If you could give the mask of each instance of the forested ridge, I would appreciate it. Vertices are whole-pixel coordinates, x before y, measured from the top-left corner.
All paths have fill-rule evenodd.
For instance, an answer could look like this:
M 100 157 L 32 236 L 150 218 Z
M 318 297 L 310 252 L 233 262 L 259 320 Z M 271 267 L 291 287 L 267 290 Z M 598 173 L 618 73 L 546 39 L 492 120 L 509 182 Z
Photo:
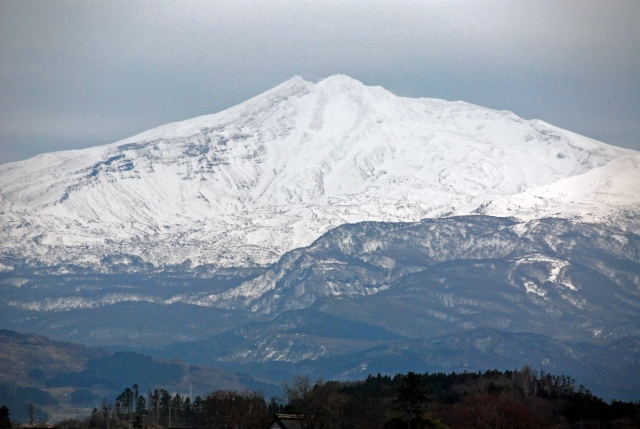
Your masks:
M 540 372 L 525 366 L 522 370 L 452 373 L 398 374 L 394 376 L 370 375 L 366 380 L 351 382 L 312 380 L 305 376 L 296 376 L 283 386 L 284 396 L 267 399 L 260 393 L 247 390 L 240 392 L 223 390 L 215 391 L 204 397 L 193 398 L 159 389 L 140 392 L 137 384 L 125 389 L 111 405 L 105 402 L 84 420 L 66 420 L 58 423 L 58 427 L 89 429 L 142 428 L 163 428 L 266 429 L 276 413 L 294 414 L 299 416 L 302 429 L 372 429 L 472 428 L 503 429 L 565 428 L 640 428 L 640 402 L 604 401 L 582 386 L 577 386 L 571 377 Z

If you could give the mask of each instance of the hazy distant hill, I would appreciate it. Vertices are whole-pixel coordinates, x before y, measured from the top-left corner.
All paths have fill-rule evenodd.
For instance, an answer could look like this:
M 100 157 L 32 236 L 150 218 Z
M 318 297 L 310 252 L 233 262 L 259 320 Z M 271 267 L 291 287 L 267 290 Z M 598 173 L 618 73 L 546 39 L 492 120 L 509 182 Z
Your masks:
M 74 417 L 78 408 L 85 414 L 95 407 L 99 407 L 104 399 L 110 403 L 127 387 L 137 383 L 143 393 L 150 388 L 165 388 L 173 392 L 206 396 L 211 391 L 220 389 L 241 390 L 248 388 L 264 391 L 268 394 L 274 391 L 279 391 L 277 386 L 260 383 L 247 376 L 241 376 L 200 365 L 190 365 L 181 360 L 159 361 L 142 354 L 131 352 L 121 352 L 111 353 L 105 350 L 93 349 L 71 343 L 50 340 L 42 336 L 0 330 L 0 403 L 8 405 L 14 420 L 27 422 L 27 404 L 32 402 L 37 408 L 36 419 Z

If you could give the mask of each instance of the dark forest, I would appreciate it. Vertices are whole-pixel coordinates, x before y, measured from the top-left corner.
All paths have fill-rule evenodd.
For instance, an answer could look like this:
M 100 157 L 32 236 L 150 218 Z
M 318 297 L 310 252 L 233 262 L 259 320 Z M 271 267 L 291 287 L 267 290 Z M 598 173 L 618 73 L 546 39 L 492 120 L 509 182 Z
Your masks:
M 90 417 L 80 420 L 66 420 L 58 423 L 58 428 L 103 429 L 132 428 L 157 428 L 266 429 L 276 413 L 297 414 L 301 429 L 358 429 L 485 428 L 506 429 L 553 428 L 640 428 L 640 402 L 603 401 L 582 386 L 577 386 L 571 377 L 540 372 L 525 366 L 522 370 L 469 373 L 399 374 L 393 376 L 371 375 L 365 380 L 353 382 L 313 381 L 305 376 L 296 376 L 283 386 L 284 396 L 267 399 L 259 392 L 214 391 L 204 398 L 199 396 L 193 399 L 161 389 L 140 392 L 137 385 L 125 389 L 112 404 L 103 403 L 102 407 L 94 409 Z M 3 428 L 10 427 L 7 418 L 3 415 Z

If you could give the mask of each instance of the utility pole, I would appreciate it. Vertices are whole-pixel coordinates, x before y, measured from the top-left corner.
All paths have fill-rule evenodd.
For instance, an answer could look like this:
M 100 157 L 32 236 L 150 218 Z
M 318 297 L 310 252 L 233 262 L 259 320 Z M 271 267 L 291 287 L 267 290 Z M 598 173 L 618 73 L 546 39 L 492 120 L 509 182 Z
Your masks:
M 107 429 L 110 429 L 110 413 L 111 405 L 108 405 L 107 422 Z

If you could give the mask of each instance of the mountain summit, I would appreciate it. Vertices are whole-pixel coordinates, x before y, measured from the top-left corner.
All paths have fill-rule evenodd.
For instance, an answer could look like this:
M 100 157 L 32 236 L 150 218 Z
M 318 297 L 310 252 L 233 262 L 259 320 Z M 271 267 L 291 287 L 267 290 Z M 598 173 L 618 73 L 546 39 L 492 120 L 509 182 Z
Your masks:
M 522 119 L 510 112 L 493 110 L 462 102 L 399 97 L 380 87 L 369 87 L 344 75 L 334 75 L 315 84 L 296 77 L 256 97 L 219 113 L 165 125 L 116 143 L 87 149 L 43 154 L 24 161 L 0 165 L 0 272 L 19 264 L 51 266 L 73 264 L 105 271 L 105 257 L 126 263 L 135 260 L 159 267 L 178 264 L 230 267 L 272 263 L 289 250 L 308 245 L 334 226 L 366 220 L 407 221 L 476 212 L 515 216 L 524 200 L 528 217 L 536 217 L 536 203 L 549 197 L 540 214 L 562 216 L 564 189 L 587 186 L 591 194 L 571 193 L 573 199 L 588 198 L 578 213 L 592 213 L 610 200 L 607 193 L 624 197 L 612 200 L 636 211 L 640 200 L 635 181 L 640 167 L 637 152 L 610 146 L 539 121 Z M 611 188 L 591 186 L 605 176 L 611 179 L 613 161 L 623 166 L 627 178 Z

